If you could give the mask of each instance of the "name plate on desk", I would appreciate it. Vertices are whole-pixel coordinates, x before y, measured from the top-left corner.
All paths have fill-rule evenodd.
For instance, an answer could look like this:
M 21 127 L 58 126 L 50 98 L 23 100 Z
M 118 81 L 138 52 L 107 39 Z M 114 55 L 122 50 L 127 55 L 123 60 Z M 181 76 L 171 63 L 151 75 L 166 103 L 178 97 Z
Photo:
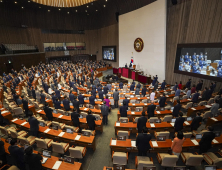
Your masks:
M 61 115 L 57 118 L 62 118 L 64 116 L 62 115 Z
M 39 113 L 43 111 L 41 110 L 36 111 Z
M 1 114 L 7 113 L 9 111 L 5 110 L 7 111 L 2 111 Z
M 174 124 L 176 123 L 170 123 L 174 128 Z
M 160 115 L 160 111 L 156 111 L 158 115 L 159 113 Z
M 212 120 L 217 121 L 219 121 L 215 118 L 211 118 Z
M 135 114 L 135 112 L 131 112 L 131 114 Z
M 21 125 L 23 126 L 29 122 L 23 122 Z
M 56 162 L 52 168 L 53 169 L 57 170 L 57 168 L 58 170 L 60 166 L 62 162 L 63 161 L 56 161 Z
M 185 121 L 184 123 L 187 125 L 190 125 L 189 122 Z
M 191 108 L 193 110 L 197 110 L 195 108 Z
M 147 103 L 144 103 L 144 105 L 147 105 Z
M 211 106 L 209 105 L 204 105 L 206 106 L 204 107 L 211 108 Z
M 131 147 L 136 147 L 136 141 L 131 141 Z
M 134 103 L 131 105 L 135 106 L 135 103 Z
M 153 146 L 154 147 L 158 147 L 158 145 L 156 141 L 151 141 Z
M 199 145 L 199 143 L 194 139 L 190 140 L 192 141 L 194 145 Z
M 111 143 L 111 145 L 116 145 L 116 140 L 112 140 Z
M 215 143 L 219 143 L 217 140 L 213 139 L 212 142 Z
M 74 140 L 79 140 L 81 136 L 82 135 L 77 135 Z
M 83 109 L 86 111 L 87 109 L 88 108 Z
M 19 119 L 17 118 L 16 118 L 11 121 L 14 122 Z
M 166 95 L 166 97 L 169 97 L 169 95 Z
M 64 132 L 62 132 L 57 136 L 61 137 L 66 133 Z
M 51 129 L 50 130 L 49 128 L 45 130 L 44 133 L 48 133 Z

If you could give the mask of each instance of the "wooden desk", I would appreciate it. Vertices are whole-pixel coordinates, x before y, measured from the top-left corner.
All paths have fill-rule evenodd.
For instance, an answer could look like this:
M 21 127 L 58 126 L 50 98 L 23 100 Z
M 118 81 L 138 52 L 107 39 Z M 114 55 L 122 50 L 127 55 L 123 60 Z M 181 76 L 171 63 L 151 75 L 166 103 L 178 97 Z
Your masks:
M 180 99 L 180 104 L 184 105 L 188 103 L 188 102 L 192 102 L 192 99 L 182 99 L 181 101 Z M 177 103 L 177 101 L 174 101 L 173 105 L 174 107 Z M 200 95 L 198 100 L 201 100 L 202 98 Z
M 222 121 L 222 117 L 220 114 L 218 117 L 210 118 L 208 118 L 206 125 L 207 126 L 211 126 L 215 124 L 221 123 Z M 215 119 L 216 119 L 216 120 L 215 121 Z
M 196 112 L 210 110 L 211 107 L 201 106 L 196 106 L 198 107 L 193 107 L 188 109 L 187 113 L 187 117 L 193 116 Z M 211 106 L 213 105 L 208 105 Z
M 106 170 L 106 168 L 112 168 L 110 167 L 104 166 L 103 170 Z M 135 169 L 124 169 L 127 170 L 137 170 Z M 113 170 L 113 166 L 112 169 Z
M 12 115 L 8 110 L 7 112 L 2 114 L 2 115 L 4 118 L 9 120 L 10 123 L 13 118 Z M 1 108 L 1 112 L 6 111 L 5 108 Z
M 81 170 L 82 163 L 76 162 L 73 163 L 75 164 L 70 164 L 63 161 L 58 170 L 65 170 L 69 169 L 76 170 Z M 48 169 L 52 169 L 54 165 L 57 162 L 55 161 L 59 161 L 59 158 L 54 156 L 51 156 L 51 158 L 47 158 L 49 159 L 43 164 L 42 165 L 45 170 L 45 168 Z M 1 139 L 4 143 L 5 152 L 8 154 L 10 154 L 8 150 L 8 148 L 10 145 L 10 144 L 6 142 L 4 138 L 1 138 Z M 33 152 L 37 154 L 38 152 L 34 150 Z
M 163 122 L 159 123 L 155 123 L 154 122 L 155 127 L 150 127 L 152 126 L 150 125 L 154 123 L 152 123 L 151 124 L 148 122 L 147 121 L 146 126 L 151 134 L 152 133 L 155 131 L 159 132 L 160 131 L 167 131 L 165 130 L 172 132 L 174 131 L 174 126 L 171 125 L 171 123 Z M 120 123 L 120 126 L 116 126 L 117 121 L 116 123 L 115 121 L 115 127 L 114 125 L 116 135 L 117 133 L 117 131 L 120 130 L 126 131 L 130 131 L 130 133 L 138 133 L 137 127 L 137 123 L 133 122 L 124 123 Z M 190 123 L 193 121 L 188 121 L 189 125 L 183 124 L 185 130 L 190 128 Z
M 44 133 L 44 135 L 51 139 L 54 139 L 56 137 L 60 139 L 60 140 L 65 142 L 68 143 L 72 142 L 76 145 L 82 146 L 86 147 L 91 148 L 94 150 L 96 149 L 95 140 L 95 136 L 91 136 L 89 137 L 85 136 L 81 136 L 79 140 L 75 140 L 75 137 L 79 134 L 77 133 L 70 134 L 65 132 L 65 134 L 61 137 L 57 136 L 62 132 L 64 131 L 60 130 L 55 130 L 51 129 L 48 133 L 43 132 L 48 129 L 50 128 L 46 126 L 44 127 L 39 126 L 39 131 L 40 133 Z M 14 124 L 20 128 L 18 129 L 22 129 L 28 131 L 29 131 L 30 127 L 29 123 L 28 122 L 24 125 L 20 125 L 25 122 L 27 121 L 23 120 L 17 119 L 19 120 L 14 121 L 14 123 L 12 119 L 12 124 Z

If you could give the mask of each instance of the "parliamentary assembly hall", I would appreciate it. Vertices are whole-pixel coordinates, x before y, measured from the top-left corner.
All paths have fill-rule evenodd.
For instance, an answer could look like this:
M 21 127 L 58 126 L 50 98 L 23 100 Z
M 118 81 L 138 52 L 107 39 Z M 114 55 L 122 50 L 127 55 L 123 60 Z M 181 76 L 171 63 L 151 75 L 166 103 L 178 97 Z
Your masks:
M 222 170 L 222 0 L 0 0 L 0 170 Z

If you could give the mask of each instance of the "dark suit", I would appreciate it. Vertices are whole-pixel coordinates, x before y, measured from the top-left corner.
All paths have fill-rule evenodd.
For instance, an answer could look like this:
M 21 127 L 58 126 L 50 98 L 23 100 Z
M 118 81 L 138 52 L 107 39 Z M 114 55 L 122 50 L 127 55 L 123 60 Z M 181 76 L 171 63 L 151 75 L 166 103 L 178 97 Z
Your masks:
M 90 114 L 86 116 L 87 123 L 89 127 L 89 130 L 95 130 L 95 120 L 96 120 L 95 116 L 94 116 Z
M 94 106 L 95 104 L 95 97 L 94 96 L 90 96 L 89 99 L 89 103 Z
M 199 94 L 200 93 L 195 93 L 193 96 L 192 101 L 193 103 L 197 103 L 198 102 Z
M 106 85 L 103 89 L 104 90 L 104 94 L 107 94 L 109 89 L 108 88 Z
M 143 126 L 144 127 L 146 127 L 147 117 L 143 116 L 139 118 L 137 123 L 138 133 L 142 133 Z
M 28 101 L 24 99 L 22 99 L 23 108 L 25 111 L 26 116 L 28 116 L 28 110 L 29 112 L 28 105 Z
M 151 135 L 149 134 L 140 133 L 140 135 L 139 133 L 136 139 L 136 145 L 138 149 L 138 155 L 141 156 L 145 156 L 147 155 L 147 151 L 151 148 L 149 142 L 151 139 Z
M 45 104 L 45 96 L 42 92 L 40 95 L 40 102 L 43 104 Z
M 123 106 L 121 106 L 120 109 L 120 116 L 123 117 L 127 117 L 127 111 L 128 107 L 125 105 Z
M 55 104 L 56 100 L 57 96 L 56 98 L 56 95 L 53 95 L 52 98 L 53 103 Z
M 70 109 L 70 103 L 68 99 L 64 99 L 63 101 L 64 109 L 67 111 L 71 110 Z
M 102 99 L 102 101 L 104 97 L 103 96 L 104 93 L 101 91 L 99 91 L 99 99 Z
M 60 98 L 60 92 L 58 89 L 56 90 L 55 91 L 56 96 L 59 100 Z
M 134 86 L 133 83 L 130 87 L 130 91 L 134 91 L 135 84 Z
M 198 91 L 202 89 L 202 83 L 198 83 L 196 87 L 197 92 Z
M 61 109 L 61 102 L 59 101 L 55 101 L 54 105 L 55 107 L 55 109 Z
M 222 98 L 219 98 L 219 103 L 218 101 L 219 105 L 219 108 L 222 108 Z
M 125 102 L 127 107 L 128 107 L 129 100 L 128 99 L 124 99 L 123 102 Z
M 166 98 L 165 96 L 164 96 L 160 98 L 159 103 L 160 107 L 164 107 L 165 106 Z
M 196 130 L 197 130 L 200 125 L 200 122 L 202 122 L 202 117 L 198 116 L 196 117 L 192 120 L 191 127 L 191 131 Z
M 77 109 L 77 113 L 79 113 L 79 101 L 75 100 L 73 102 L 74 109 L 75 107 Z
M 12 157 L 13 161 L 13 165 L 16 165 L 20 170 L 24 170 L 26 169 L 25 166 L 24 153 L 24 149 L 17 146 L 18 145 L 11 146 L 13 145 L 9 146 L 8 150 L 10 154 Z
M 199 154 L 207 152 L 211 147 L 211 143 L 214 138 L 215 138 L 215 134 L 212 132 L 206 132 L 202 137 L 200 142 L 199 143 Z
M 123 89 L 123 83 L 121 81 L 119 84 L 119 88 L 122 89 Z
M 153 104 L 149 105 L 147 109 L 148 119 L 151 117 L 154 117 L 154 112 L 156 108 L 156 105 L 151 105 Z
M 78 97 L 79 102 L 80 104 L 84 104 L 84 96 L 82 96 L 81 93 Z
M 28 121 L 30 125 L 30 132 L 31 136 L 35 136 L 38 137 L 39 123 L 39 121 L 34 117 L 30 117 L 28 120 Z
M 69 94 L 69 98 L 72 103 L 74 99 L 74 94 L 70 93 L 72 94 Z
M 179 111 L 180 113 L 181 105 L 180 104 L 176 104 L 174 107 L 173 112 L 173 117 L 178 117 Z
M 101 107 L 101 113 L 103 116 L 103 124 L 107 124 L 108 118 L 107 120 L 109 109 L 109 107 L 105 104 L 104 103 Z
M 52 114 L 53 110 L 47 106 L 47 107 L 44 108 L 44 113 L 45 111 L 46 116 L 50 122 L 51 121 L 53 120 L 53 115 Z
M 143 87 L 142 90 L 142 95 L 145 96 L 146 95 L 146 91 L 147 91 L 146 87 Z
M 73 122 L 73 125 L 76 127 L 80 127 L 79 119 L 80 115 L 76 112 L 72 112 L 74 113 L 71 113 L 71 118 Z
M 36 98 L 36 96 L 35 91 L 36 90 L 32 89 L 32 96 L 35 100 Z
M 183 124 L 185 120 L 186 119 L 182 117 L 178 117 L 178 119 L 177 117 L 174 125 L 175 131 L 176 132 L 181 131 L 183 128 Z
M 30 155 L 25 155 L 25 160 L 26 164 L 28 164 L 30 170 L 42 170 L 42 166 L 41 161 L 43 159 L 41 155 L 39 154 L 34 154 L 34 153 Z

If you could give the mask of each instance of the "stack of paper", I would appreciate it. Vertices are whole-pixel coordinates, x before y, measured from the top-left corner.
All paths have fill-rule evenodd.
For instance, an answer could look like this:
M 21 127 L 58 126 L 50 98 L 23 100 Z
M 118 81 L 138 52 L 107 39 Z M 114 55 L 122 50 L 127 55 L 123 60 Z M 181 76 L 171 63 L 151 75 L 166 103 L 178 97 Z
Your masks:
M 158 145 L 156 141 L 151 141 L 153 146 L 154 147 L 158 147 Z
M 189 122 L 185 121 L 184 123 L 187 125 L 190 125 Z
M 89 109 L 87 108 L 83 109 L 85 110 Z
M 134 105 L 135 105 L 135 103 L 131 104 Z
M 169 95 L 166 95 L 166 97 L 169 97 Z
M 120 123 L 118 122 L 116 122 L 116 126 L 120 126 Z
M 1 114 L 7 113 L 9 111 L 5 110 L 7 111 L 2 111 Z
M 36 111 L 39 113 L 43 111 L 41 110 Z
M 29 122 L 23 122 L 21 125 L 23 126 Z
M 220 143 L 216 140 L 214 138 L 212 142 L 215 143 Z
M 204 105 L 206 106 L 204 107 L 211 108 L 211 106 L 209 105 Z
M 17 118 L 16 118 L 11 121 L 13 122 L 17 120 L 19 119 Z
M 211 118 L 212 120 L 217 121 L 219 121 L 215 118 Z
M 159 113 L 160 115 L 160 111 L 156 111 L 158 115 Z
M 199 143 L 194 139 L 190 140 L 195 144 L 193 145 L 199 145 Z
M 174 128 L 174 124 L 176 123 L 170 123 Z
M 131 147 L 136 147 L 136 141 L 131 141 Z
M 61 137 L 66 133 L 64 132 L 62 132 L 57 136 Z
M 116 145 L 116 140 L 112 140 L 111 143 L 111 145 Z
M 43 159 L 41 163 L 44 164 L 48 159 L 49 158 L 43 157 Z
M 77 135 L 74 140 L 79 140 L 81 136 L 82 135 Z
M 50 130 L 49 128 L 45 130 L 44 133 L 48 133 L 51 129 Z
M 62 161 L 56 161 L 56 162 L 52 168 L 53 169 L 59 169 L 60 165 L 61 165 Z
M 154 123 L 150 123 L 151 127 L 155 127 L 155 124 Z
M 193 110 L 197 110 L 195 108 L 191 108 Z
M 135 114 L 135 112 L 131 112 L 131 114 Z
M 62 118 L 64 116 L 62 115 L 61 115 L 57 118 Z
M 147 105 L 147 103 L 144 103 L 144 105 Z

